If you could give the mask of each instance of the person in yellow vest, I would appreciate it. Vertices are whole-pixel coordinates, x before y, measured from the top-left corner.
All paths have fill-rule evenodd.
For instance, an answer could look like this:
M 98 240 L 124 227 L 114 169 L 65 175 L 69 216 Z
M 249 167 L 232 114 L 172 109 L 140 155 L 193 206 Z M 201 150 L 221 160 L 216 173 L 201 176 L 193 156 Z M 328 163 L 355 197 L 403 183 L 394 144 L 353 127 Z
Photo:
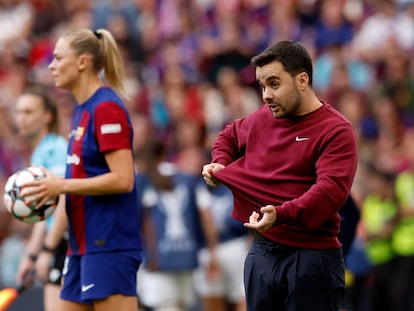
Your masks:
M 365 228 L 366 240 L 366 253 L 368 258 L 372 265 L 372 280 L 369 301 L 372 310 L 381 310 L 385 311 L 398 310 L 393 308 L 391 295 L 389 289 L 394 265 L 395 255 L 392 246 L 392 234 L 398 214 L 398 206 L 394 192 L 394 176 L 377 168 L 372 166 L 368 166 L 368 171 L 370 178 L 370 191 L 363 201 L 361 216 Z
M 395 192 L 400 205 L 399 216 L 400 220 L 393 233 L 392 242 L 393 248 L 397 256 L 395 269 L 393 273 L 394 279 L 391 288 L 395 310 L 414 310 L 414 301 L 413 297 L 414 293 L 414 229 L 414 151 L 411 145 L 414 138 L 414 133 L 409 133 L 406 138 L 410 137 L 411 144 L 407 148 L 406 156 L 411 159 L 411 167 L 397 175 L 395 183 Z

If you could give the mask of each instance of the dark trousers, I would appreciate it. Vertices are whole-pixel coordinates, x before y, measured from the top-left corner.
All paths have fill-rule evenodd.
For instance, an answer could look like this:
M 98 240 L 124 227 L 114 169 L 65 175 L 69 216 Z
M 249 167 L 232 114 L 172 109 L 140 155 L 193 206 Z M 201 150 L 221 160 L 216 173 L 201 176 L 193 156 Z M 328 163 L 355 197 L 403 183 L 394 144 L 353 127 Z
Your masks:
M 392 267 L 392 271 L 389 271 L 389 276 L 391 276 L 391 283 L 389 287 L 389 291 L 391 292 L 391 302 L 393 310 L 404 311 L 414 311 L 414 256 L 399 256 L 394 260 Z
M 396 310 L 403 311 L 404 309 L 395 308 L 392 302 L 392 283 L 391 283 L 393 275 L 394 265 L 395 265 L 394 261 L 390 261 L 385 263 L 380 264 L 376 264 L 373 268 L 371 272 L 371 286 L 369 294 L 370 310 L 375 311 L 391 311 Z
M 327 250 L 317 250 L 293 248 L 284 246 L 274 243 L 254 240 L 246 258 L 244 272 L 244 278 L 247 307 L 247 311 L 338 311 L 339 303 L 345 289 L 344 272 L 344 263 L 341 249 Z

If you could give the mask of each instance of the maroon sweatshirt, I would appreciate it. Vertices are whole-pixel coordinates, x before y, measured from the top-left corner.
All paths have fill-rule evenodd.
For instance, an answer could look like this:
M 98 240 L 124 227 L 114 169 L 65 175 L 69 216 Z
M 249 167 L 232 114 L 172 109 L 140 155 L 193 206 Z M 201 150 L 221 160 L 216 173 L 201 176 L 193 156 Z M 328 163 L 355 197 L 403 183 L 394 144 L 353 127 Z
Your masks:
M 274 226 L 270 230 L 260 233 L 274 241 L 294 247 L 328 249 L 342 246 L 337 237 L 340 226 L 340 217 L 338 213 L 350 191 L 357 165 L 357 147 L 355 133 L 350 123 L 330 105 L 324 104 L 321 108 L 304 116 L 282 119 L 275 119 L 268 107 L 264 105 L 255 112 L 228 125 L 218 136 L 213 146 L 212 162 L 223 164 L 225 168 L 215 174 L 215 177 L 232 190 L 234 197 L 233 217 L 243 222 L 247 222 L 251 213 L 268 204 L 275 205 L 277 212 L 277 218 Z

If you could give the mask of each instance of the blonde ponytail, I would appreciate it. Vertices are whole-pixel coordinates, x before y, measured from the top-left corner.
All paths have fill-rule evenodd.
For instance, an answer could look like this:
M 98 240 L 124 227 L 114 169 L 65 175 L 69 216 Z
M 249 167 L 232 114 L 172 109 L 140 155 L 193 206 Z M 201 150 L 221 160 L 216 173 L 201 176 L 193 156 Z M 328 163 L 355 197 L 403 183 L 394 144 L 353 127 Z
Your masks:
M 93 67 L 97 74 L 103 70 L 104 78 L 105 82 L 126 99 L 127 97 L 123 84 L 124 76 L 124 64 L 115 39 L 109 31 L 105 29 L 99 29 L 95 31 L 92 31 L 88 29 L 81 29 L 79 30 L 71 31 L 64 36 L 71 37 L 70 45 L 78 56 L 85 53 L 92 56 Z

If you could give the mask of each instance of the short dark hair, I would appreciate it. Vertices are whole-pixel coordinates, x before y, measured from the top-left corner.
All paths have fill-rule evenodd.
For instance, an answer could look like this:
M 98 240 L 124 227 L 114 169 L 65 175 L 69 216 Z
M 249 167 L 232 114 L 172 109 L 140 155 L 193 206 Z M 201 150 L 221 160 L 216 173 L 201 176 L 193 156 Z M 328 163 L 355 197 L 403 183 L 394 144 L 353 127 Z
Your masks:
M 280 62 L 283 66 L 286 71 L 293 77 L 302 72 L 306 72 L 309 77 L 309 85 L 313 86 L 312 85 L 313 66 L 311 58 L 307 50 L 300 43 L 286 40 L 277 42 L 270 46 L 262 52 L 251 59 L 251 64 L 255 67 L 261 67 L 275 61 Z

